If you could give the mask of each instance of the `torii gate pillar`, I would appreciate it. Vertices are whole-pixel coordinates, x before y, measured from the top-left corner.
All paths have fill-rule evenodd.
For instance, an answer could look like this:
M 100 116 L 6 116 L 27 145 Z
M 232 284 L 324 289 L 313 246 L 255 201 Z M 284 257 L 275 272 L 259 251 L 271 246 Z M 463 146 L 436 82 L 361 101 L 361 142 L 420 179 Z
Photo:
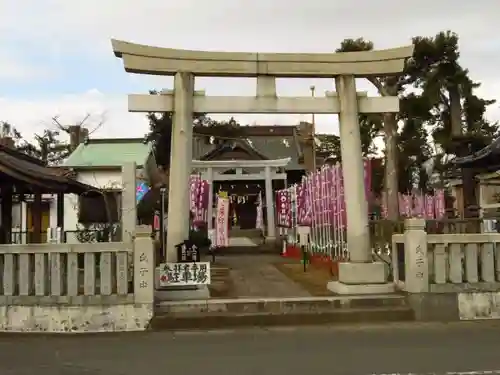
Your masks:
M 174 107 L 171 146 L 168 207 L 166 253 L 166 262 L 177 262 L 177 255 L 175 246 L 188 238 L 189 232 L 189 180 L 191 173 L 192 149 L 193 115 L 194 78 L 193 74 L 186 72 L 176 72 L 174 79 Z

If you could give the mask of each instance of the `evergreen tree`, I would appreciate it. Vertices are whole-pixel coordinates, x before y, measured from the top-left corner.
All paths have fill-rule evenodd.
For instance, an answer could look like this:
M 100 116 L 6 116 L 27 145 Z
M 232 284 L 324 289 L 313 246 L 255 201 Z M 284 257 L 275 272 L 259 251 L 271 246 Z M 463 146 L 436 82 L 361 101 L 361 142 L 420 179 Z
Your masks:
M 383 116 L 383 129 L 386 134 L 385 150 L 387 162 L 385 176 L 386 188 L 389 194 L 389 209 L 397 207 L 397 191 L 407 191 L 414 187 L 425 189 L 429 187 L 429 177 L 425 167 L 428 159 L 433 159 L 437 171 L 444 175 L 450 168 L 445 155 L 458 155 L 481 148 L 497 136 L 497 124 L 488 122 L 485 116 L 486 108 L 495 101 L 480 98 L 474 94 L 474 90 L 480 85 L 470 79 L 468 70 L 463 68 L 459 63 L 458 35 L 447 30 L 432 37 L 413 37 L 414 51 L 413 57 L 407 63 L 403 74 L 396 79 L 392 77 L 367 78 L 377 89 L 381 95 L 398 95 L 400 99 L 400 113 L 391 115 L 387 114 Z M 337 52 L 373 50 L 373 43 L 362 38 L 344 40 Z M 463 146 L 464 142 L 468 145 L 467 150 Z

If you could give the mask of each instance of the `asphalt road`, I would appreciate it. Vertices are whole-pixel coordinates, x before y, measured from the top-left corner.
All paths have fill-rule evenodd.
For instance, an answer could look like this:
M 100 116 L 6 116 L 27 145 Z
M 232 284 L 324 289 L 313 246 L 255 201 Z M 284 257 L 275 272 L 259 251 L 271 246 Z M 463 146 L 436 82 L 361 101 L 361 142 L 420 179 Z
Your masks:
M 252 374 L 267 375 L 314 375 L 423 374 L 444 374 L 459 373 L 463 375 L 500 374 L 500 322 L 480 323 L 426 324 L 399 324 L 379 326 L 346 327 L 334 328 L 326 327 L 236 330 L 203 332 L 150 332 L 126 334 L 77 335 L 66 336 L 46 335 L 0 335 L 0 375 L 105 375 L 146 375 L 150 374 L 203 375 L 243 375 Z

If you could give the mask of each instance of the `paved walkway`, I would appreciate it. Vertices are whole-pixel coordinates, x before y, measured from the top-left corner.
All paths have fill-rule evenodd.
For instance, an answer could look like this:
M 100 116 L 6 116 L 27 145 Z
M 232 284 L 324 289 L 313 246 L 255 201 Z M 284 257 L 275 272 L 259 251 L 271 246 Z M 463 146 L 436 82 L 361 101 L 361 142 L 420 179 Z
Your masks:
M 272 330 L 254 330 L 191 333 L 149 332 L 133 334 L 71 335 L 50 336 L 41 334 L 11 335 L 0 335 L 0 375 L 136 375 L 163 374 L 186 375 L 221 375 L 225 374 L 248 375 L 296 375 L 303 374 L 326 375 L 410 374 L 441 375 L 496 375 L 500 373 L 500 326 L 495 321 L 480 324 L 454 323 L 438 325 L 422 325 L 415 323 L 405 326 L 390 325 L 373 327 L 357 326 L 330 329 L 326 327 Z
M 217 260 L 231 269 L 230 273 L 233 282 L 234 294 L 239 298 L 274 297 L 309 297 L 312 295 L 300 285 L 291 280 L 275 268 L 272 263 L 283 261 L 282 257 L 269 255 L 238 255 L 228 256 L 222 256 Z

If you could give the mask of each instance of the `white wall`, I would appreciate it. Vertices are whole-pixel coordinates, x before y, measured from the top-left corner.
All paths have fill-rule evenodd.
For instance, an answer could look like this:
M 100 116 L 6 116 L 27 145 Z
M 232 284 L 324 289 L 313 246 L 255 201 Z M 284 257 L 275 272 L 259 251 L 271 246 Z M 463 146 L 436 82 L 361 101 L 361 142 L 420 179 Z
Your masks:
M 76 178 L 79 182 L 87 184 L 100 189 L 122 189 L 122 179 L 121 170 L 111 171 L 98 171 L 79 171 Z M 64 211 L 64 231 L 77 231 L 78 216 L 77 212 L 78 208 L 78 196 L 73 194 L 65 194 Z M 51 212 L 51 227 L 56 227 L 57 211 L 57 204 L 56 198 L 50 208 Z M 78 241 L 74 233 L 67 233 L 67 242 L 72 243 L 77 243 Z
M 26 205 L 25 201 L 20 203 L 13 203 L 12 206 L 12 228 L 14 228 L 20 230 L 25 230 L 26 224 Z
M 24 201 L 19 203 L 14 203 L 12 206 L 12 239 L 13 243 L 27 243 L 27 240 L 25 231 L 27 230 L 26 225 L 27 221 L 26 217 L 27 213 L 27 205 Z

